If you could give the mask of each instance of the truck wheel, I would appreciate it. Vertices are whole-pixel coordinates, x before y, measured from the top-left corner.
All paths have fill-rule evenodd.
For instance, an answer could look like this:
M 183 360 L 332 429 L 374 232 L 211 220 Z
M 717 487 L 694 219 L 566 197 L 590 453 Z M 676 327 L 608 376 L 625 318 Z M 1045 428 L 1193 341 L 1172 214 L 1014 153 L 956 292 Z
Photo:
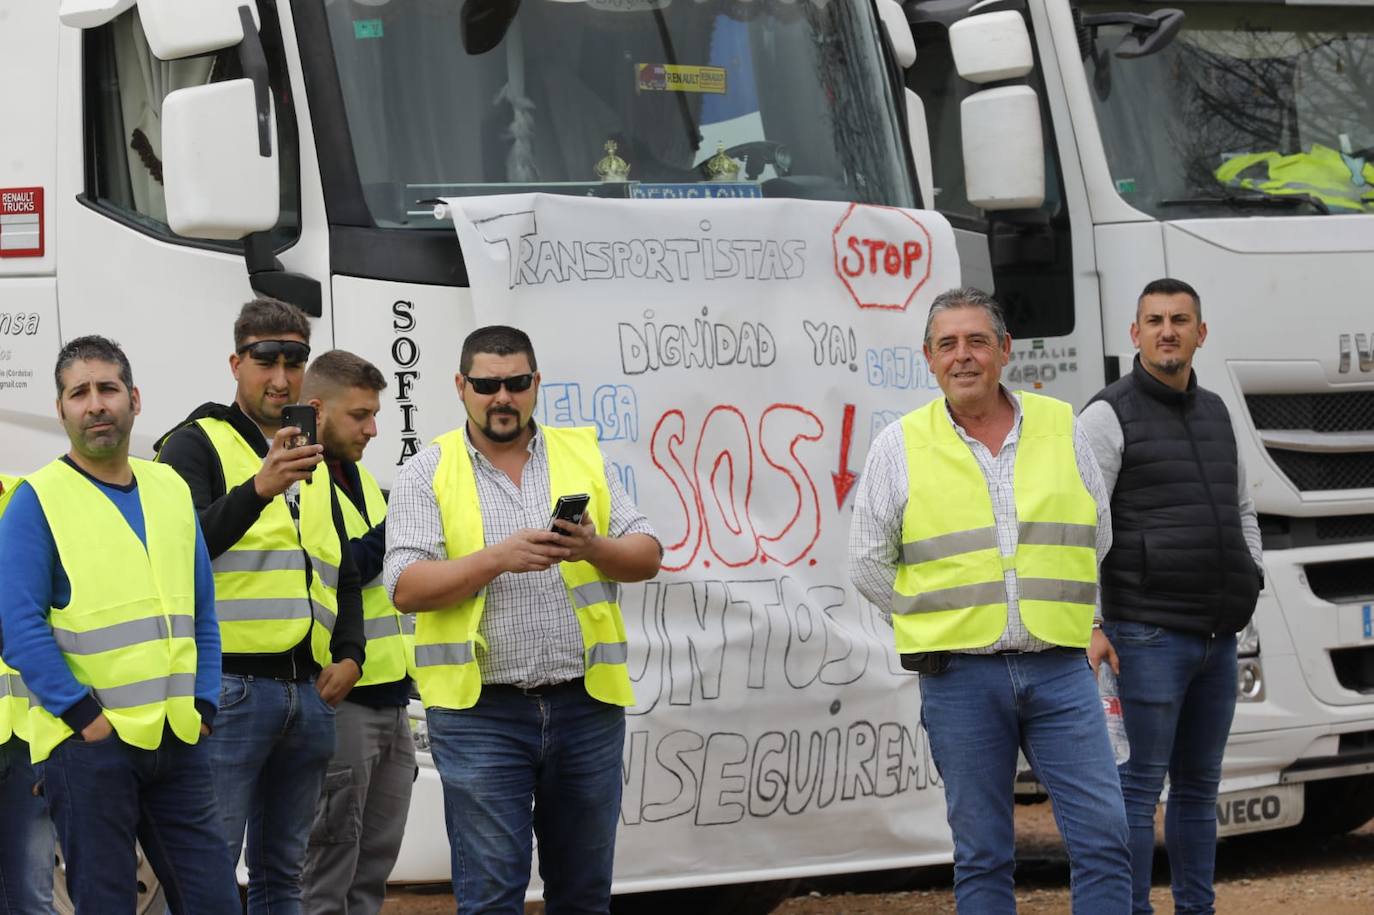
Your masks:
M 632 894 L 612 897 L 611 915 L 700 915 L 705 912 L 714 915 L 767 915 L 793 895 L 800 881 L 794 879 Z
M 1304 819 L 1296 828 L 1299 833 L 1311 836 L 1339 835 L 1354 830 L 1374 818 L 1374 774 L 1343 778 L 1308 782 L 1306 788 Z
M 165 899 L 158 880 L 146 858 L 139 848 L 137 874 L 138 892 L 135 915 L 163 915 L 167 911 Z M 65 876 L 65 867 L 59 847 L 55 853 L 55 864 L 53 894 L 54 900 L 54 909 L 57 915 L 74 915 L 75 907 L 68 894 Z

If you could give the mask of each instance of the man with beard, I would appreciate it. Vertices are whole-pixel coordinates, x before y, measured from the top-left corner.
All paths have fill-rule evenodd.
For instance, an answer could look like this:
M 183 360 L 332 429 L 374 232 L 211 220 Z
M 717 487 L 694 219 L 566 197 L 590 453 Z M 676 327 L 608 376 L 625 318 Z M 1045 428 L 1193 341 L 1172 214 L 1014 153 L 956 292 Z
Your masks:
M 310 839 L 304 876 L 304 908 L 313 915 L 376 915 L 383 906 L 387 880 L 401 848 L 417 761 L 408 715 L 411 681 L 407 673 L 411 653 L 407 631 L 413 631 L 413 618 L 402 616 L 391 603 L 382 584 L 386 502 L 376 478 L 358 461 L 377 432 L 376 418 L 386 380 L 372 363 L 347 351 L 335 350 L 317 356 L 306 371 L 301 397 L 317 410 L 319 437 L 333 490 L 343 512 L 352 551 L 363 585 L 363 606 L 367 656 L 361 678 L 336 709 L 336 749 L 330 762 Z M 301 495 L 305 502 L 330 499 L 330 488 L 313 486 Z
M 662 553 L 657 539 L 601 453 L 592 428 L 550 428 L 532 422 L 540 379 L 530 338 L 515 328 L 491 325 L 472 332 L 463 344 L 456 384 L 468 421 L 413 458 L 398 476 L 389 507 L 384 581 L 398 609 L 417 613 L 414 672 L 427 713 L 432 755 L 443 784 L 454 892 L 459 911 L 522 913 L 530 875 L 532 834 L 538 836 L 541 874 L 548 911 L 608 912 L 615 839 L 620 806 L 625 707 L 634 704 L 616 582 L 645 580 L 657 573 Z M 550 510 L 558 496 L 590 495 L 581 523 L 550 522 Z
M 1131 756 L 1119 770 L 1130 830 L 1134 913 L 1149 913 L 1155 810 L 1167 773 L 1170 789 L 1164 828 L 1174 899 L 1178 912 L 1213 912 L 1217 797 L 1223 755 L 1234 712 L 1237 689 L 1237 633 L 1250 621 L 1263 580 L 1262 546 L 1254 503 L 1249 496 L 1227 407 L 1217 395 L 1199 387 L 1191 361 L 1207 335 L 1198 294 L 1187 282 L 1165 278 L 1148 283 L 1139 297 L 1131 337 L 1139 351 L 1130 374 L 1103 389 L 1079 416 L 1112 497 L 1113 545 L 1102 565 L 1102 629 L 1088 654 L 1094 666 L 1105 660 L 1118 670 L 1118 686 Z
M 217 828 L 209 753 L 203 741 L 215 719 L 220 676 L 220 644 L 210 563 L 187 485 L 169 468 L 129 457 L 129 437 L 142 403 L 127 358 L 115 342 L 89 335 L 67 343 L 56 360 L 57 412 L 72 446 L 66 455 L 31 474 L 16 488 L 0 523 L 0 552 L 8 562 L 0 603 L 6 661 L 21 670 L 35 705 L 28 716 L 28 739 L 32 762 L 43 763 L 47 802 L 64 853 L 67 887 L 79 915 L 134 911 L 138 898 L 136 843 L 140 841 L 173 913 L 238 913 L 239 905 L 231 860 Z M 52 874 L 51 837 L 45 820 L 40 827 L 47 841 L 46 872 Z M 6 808 L 6 832 L 23 822 L 18 812 Z
M 234 326 L 234 352 L 228 361 L 237 385 L 233 404 L 204 403 L 161 443 L 159 459 L 175 468 L 187 482 L 200 517 L 212 563 L 224 657 L 217 726 L 209 744 L 224 838 L 236 861 L 247 829 L 248 912 L 295 915 L 301 911 L 301 876 L 309 833 L 335 738 L 334 708 L 360 676 L 365 655 L 360 586 L 342 516 L 317 444 L 292 445 L 299 428 L 282 426 L 282 408 L 298 399 L 309 348 L 310 323 L 298 308 L 275 300 L 259 298 L 244 305 Z M 302 484 L 319 487 L 331 497 L 322 501 L 301 499 Z

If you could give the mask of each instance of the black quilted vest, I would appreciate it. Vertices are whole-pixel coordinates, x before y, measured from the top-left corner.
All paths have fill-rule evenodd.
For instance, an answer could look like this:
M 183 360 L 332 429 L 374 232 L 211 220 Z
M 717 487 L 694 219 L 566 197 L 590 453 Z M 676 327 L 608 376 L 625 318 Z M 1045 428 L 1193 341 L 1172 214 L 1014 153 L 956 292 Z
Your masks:
M 1218 395 L 1198 387 L 1195 372 L 1182 393 L 1149 376 L 1137 356 L 1131 374 L 1109 385 L 1093 399 L 1108 402 L 1121 423 L 1124 439 L 1122 467 L 1112 497 L 1113 545 L 1100 570 L 1104 618 L 1132 621 L 1198 634 L 1227 634 L 1240 631 L 1253 615 L 1261 579 L 1244 539 L 1238 505 L 1237 449 L 1228 410 Z

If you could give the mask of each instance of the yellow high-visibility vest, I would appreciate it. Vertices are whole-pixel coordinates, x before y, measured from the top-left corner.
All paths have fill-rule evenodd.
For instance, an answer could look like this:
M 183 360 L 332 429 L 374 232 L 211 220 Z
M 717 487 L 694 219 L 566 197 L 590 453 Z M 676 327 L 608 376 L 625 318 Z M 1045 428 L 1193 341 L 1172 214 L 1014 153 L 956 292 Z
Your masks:
M 0 656 L 0 744 L 7 742 L 14 735 L 27 742 L 29 733 L 28 718 L 30 703 L 28 691 L 18 671 L 10 666 Z M 21 483 L 21 478 L 0 474 L 0 516 L 2 516 L 15 488 Z
M 1097 584 L 1096 503 L 1078 473 L 1073 440 L 1073 414 L 1070 405 L 1041 395 L 1017 392 L 1023 410 L 1014 468 L 1014 494 L 1019 540 L 1015 555 L 1003 558 L 998 547 L 995 520 L 987 481 L 967 443 L 954 431 L 943 397 L 902 417 L 909 483 L 892 607 L 897 651 L 907 653 L 987 647 L 997 641 L 1007 626 L 1007 597 L 1004 570 L 1016 570 L 1020 615 L 1031 635 L 1052 644 L 1084 648 L 1090 639 Z
M 486 594 L 486 589 L 453 607 L 417 614 L 415 641 L 415 675 L 424 706 L 457 709 L 472 707 L 480 697 L 481 679 L 476 648 L 487 648 L 479 629 Z M 624 626 L 618 603 L 618 586 L 587 562 L 562 562 L 559 568 L 582 633 L 585 665 L 584 684 L 590 696 L 612 705 L 629 706 L 635 702 L 627 665 L 628 651 Z M 475 475 L 462 427 L 436 439 L 442 451 L 432 485 L 441 515 L 449 558 L 458 558 L 474 553 L 486 546 Z M 610 531 L 610 491 L 594 428 L 540 428 L 548 461 L 551 496 L 584 492 L 592 496 L 588 508 L 600 534 Z
M 275 496 L 240 540 L 212 561 L 216 591 L 216 606 L 224 654 L 288 652 L 310 633 L 313 658 L 322 668 L 331 662 L 330 640 L 338 613 L 337 592 L 341 547 L 328 500 L 313 500 L 305 494 L 313 489 L 328 494 L 333 486 L 324 463 L 319 464 L 308 484 L 302 482 L 299 533 L 284 494 Z M 195 420 L 206 433 L 219 458 L 227 492 L 255 475 L 262 466 L 262 459 L 229 422 L 212 418 Z M 313 570 L 308 589 L 306 583 L 307 561 Z
M 1304 195 L 1318 199 L 1334 210 L 1350 213 L 1374 212 L 1374 163 L 1360 158 L 1344 156 L 1336 150 L 1320 144 L 1313 144 L 1310 151 L 1288 155 L 1270 151 L 1233 156 L 1216 169 L 1216 177 L 1222 184 L 1256 190 L 1264 194 L 1276 196 Z M 1263 175 L 1252 174 L 1256 165 L 1264 165 Z
M 398 681 L 407 675 L 413 653 L 414 620 L 398 612 L 390 602 L 380 572 L 372 581 L 362 583 L 362 596 L 364 627 L 366 638 L 366 660 L 357 686 L 367 686 Z M 365 535 L 385 518 L 386 503 L 380 487 L 369 471 L 357 463 L 366 513 L 366 518 L 345 493 L 336 492 L 347 534 L 351 540 Z M 314 484 L 302 488 L 302 512 L 327 516 L 330 510 L 329 495 L 334 484 L 331 476 L 329 488 Z
M 172 468 L 130 458 L 146 529 L 146 548 L 115 505 L 89 479 L 59 459 L 26 478 L 41 504 L 72 590 L 67 607 L 50 609 L 49 620 L 56 642 L 77 681 L 90 688 L 121 741 L 144 750 L 159 747 L 166 723 L 183 742 L 194 745 L 200 737 L 201 718 L 193 703 L 198 654 L 195 639 L 195 569 L 196 515 L 188 487 Z M 29 713 L 31 760 L 38 763 L 73 732 L 63 721 L 35 703 Z

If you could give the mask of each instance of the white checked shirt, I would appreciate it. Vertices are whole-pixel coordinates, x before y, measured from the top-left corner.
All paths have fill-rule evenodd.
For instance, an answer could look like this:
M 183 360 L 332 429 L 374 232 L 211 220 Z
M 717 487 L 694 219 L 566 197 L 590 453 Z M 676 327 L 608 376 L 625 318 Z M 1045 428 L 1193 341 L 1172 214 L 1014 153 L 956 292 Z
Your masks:
M 485 652 L 478 646 L 482 683 L 513 685 L 528 688 L 564 682 L 585 675 L 583 638 L 557 563 L 544 572 L 502 573 L 489 582 L 479 631 L 488 646 Z M 397 581 L 406 567 L 418 560 L 447 560 L 448 556 L 440 511 L 433 489 L 433 478 L 439 463 L 440 447 L 434 444 L 417 454 L 401 471 L 391 492 L 387 516 L 387 548 L 382 576 L 389 596 L 393 598 Z M 542 436 L 536 431 L 529 444 L 529 455 L 518 486 L 474 448 L 465 427 L 463 439 L 473 463 L 486 546 L 494 546 L 522 528 L 547 529 L 552 506 L 547 457 Z M 623 489 L 616 474 L 607 465 L 606 476 L 611 493 L 610 530 L 597 532 L 614 538 L 635 532 L 657 536 Z
M 901 545 L 902 524 L 909 491 L 904 438 L 900 422 L 894 422 L 881 432 L 872 445 L 856 490 L 849 544 L 850 575 L 858 588 L 881 612 L 890 624 L 890 608 Z M 997 455 L 964 431 L 946 410 L 946 415 L 957 434 L 970 448 L 987 481 L 993 507 L 999 550 L 1004 557 L 1014 556 L 1019 538 L 1014 495 L 1014 463 L 1022 420 L 1021 403 L 1003 385 L 1002 391 L 1014 407 L 1014 423 Z M 1085 432 L 1075 418 L 1074 429 L 1074 451 L 1079 475 L 1097 505 L 1096 551 L 1099 565 L 1111 546 L 1110 500 Z M 987 654 L 1006 650 L 1041 651 L 1053 646 L 1029 634 L 1019 614 L 1019 590 L 1015 570 L 1009 569 L 1003 574 L 1008 597 L 1008 625 L 998 641 L 985 648 L 964 650 L 972 654 Z

